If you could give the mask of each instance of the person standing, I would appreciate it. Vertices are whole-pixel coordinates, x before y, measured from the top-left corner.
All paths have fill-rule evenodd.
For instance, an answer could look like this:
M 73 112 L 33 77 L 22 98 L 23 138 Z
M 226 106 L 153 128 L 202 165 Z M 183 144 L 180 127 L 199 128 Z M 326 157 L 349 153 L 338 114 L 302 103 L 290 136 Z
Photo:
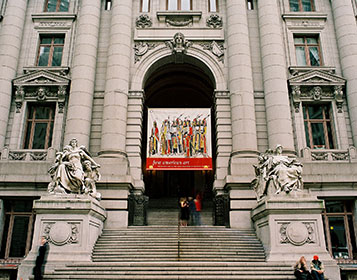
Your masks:
M 195 224 L 199 226 L 202 224 L 201 221 L 201 216 L 200 214 L 202 206 L 201 202 L 201 198 L 200 194 L 197 194 L 195 199 L 194 200 L 196 210 L 195 213 Z
M 307 262 L 304 256 L 302 256 L 297 262 L 294 267 L 294 274 L 297 280 L 309 280 L 313 279 L 311 277 L 310 271 L 309 273 Z
M 311 262 L 311 273 L 314 280 L 324 280 L 324 266 L 322 262 L 320 261 L 318 256 L 316 254 L 314 257 L 313 255 L 313 259 Z
M 185 197 L 181 197 L 180 200 L 179 205 L 180 203 L 180 225 L 183 226 L 187 226 L 188 221 L 189 217 L 189 205 L 186 198 Z
M 197 225 L 197 219 L 196 221 L 197 213 L 195 203 L 193 199 L 193 197 L 189 197 L 188 199 L 189 209 L 189 221 L 190 219 L 189 225 Z
M 41 239 L 37 257 L 36 256 L 35 266 L 33 270 L 34 278 L 34 280 L 42 280 L 46 261 L 48 252 L 48 243 L 45 237 L 42 237 Z

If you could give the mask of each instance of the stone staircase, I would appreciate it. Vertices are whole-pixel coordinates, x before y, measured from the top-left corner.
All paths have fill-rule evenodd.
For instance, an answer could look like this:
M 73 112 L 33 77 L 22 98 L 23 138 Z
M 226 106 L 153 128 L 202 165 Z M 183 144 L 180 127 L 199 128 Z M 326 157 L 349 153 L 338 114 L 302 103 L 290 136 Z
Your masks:
M 238 230 L 212 226 L 192 227 L 181 227 L 179 236 L 177 226 L 148 226 L 146 227 L 130 227 L 126 229 L 105 229 L 96 244 L 92 254 L 92 262 L 71 264 L 57 268 L 53 271 L 45 275 L 44 279 L 127 279 L 144 280 L 175 279 L 198 280 L 211 279 L 220 280 L 227 279 L 262 280 L 296 279 L 292 273 L 292 267 L 286 265 L 266 263 L 263 247 L 252 230 Z

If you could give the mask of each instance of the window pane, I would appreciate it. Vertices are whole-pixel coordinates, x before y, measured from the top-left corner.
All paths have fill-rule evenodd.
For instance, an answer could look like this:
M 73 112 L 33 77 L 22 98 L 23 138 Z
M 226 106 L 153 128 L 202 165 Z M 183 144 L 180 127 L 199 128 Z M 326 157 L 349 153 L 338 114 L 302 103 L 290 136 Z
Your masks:
M 210 12 L 217 12 L 216 1 L 217 0 L 211 0 L 209 1 L 210 7 Z
M 69 0 L 61 0 L 59 11 L 63 12 L 67 12 L 69 8 Z
M 38 66 L 48 66 L 49 55 L 50 51 L 50 47 L 40 47 L 40 51 L 39 56 Z
M 54 40 L 54 44 L 59 44 L 63 45 L 64 43 L 64 37 L 55 37 Z
M 32 200 L 15 200 L 17 201 L 12 201 L 13 207 L 13 211 L 16 212 L 32 212 L 32 208 L 33 202 Z
M 306 62 L 305 48 L 303 47 L 296 47 L 296 52 L 297 64 L 300 66 L 305 66 L 307 65 Z
M 312 133 L 313 143 L 314 147 L 319 148 L 326 148 L 325 138 L 323 126 L 323 123 L 311 123 L 311 127 Z
M 27 125 L 27 129 L 25 138 L 24 147 L 26 149 L 30 148 L 29 147 L 29 145 L 31 134 L 31 132 L 32 122 L 28 122 Z
M 141 11 L 144 12 L 148 12 L 149 10 L 149 0 L 142 0 L 142 4 Z
M 349 215 L 348 218 L 349 228 L 351 240 L 352 250 L 353 259 L 356 259 L 357 255 L 356 242 L 356 238 L 354 229 L 354 225 L 353 220 L 351 215 Z
M 50 45 L 52 42 L 52 38 L 48 37 L 41 37 L 41 39 L 40 43 L 42 44 L 46 44 Z
M 329 147 L 330 149 L 334 149 L 333 138 L 331 124 L 332 123 L 328 122 L 326 123 L 327 129 L 327 131 L 329 143 Z
M 48 0 L 47 7 L 47 12 L 56 12 L 57 1 L 59 0 Z
M 294 39 L 294 43 L 297 44 L 304 44 L 304 38 L 300 37 L 295 37 Z
M 348 258 L 348 249 L 346 239 L 346 232 L 344 222 L 344 218 L 342 217 L 330 217 L 328 218 L 329 222 L 329 227 L 331 239 L 332 250 L 334 258 Z
M 326 212 L 329 213 L 343 213 L 344 211 L 344 203 L 341 201 L 325 201 Z
M 191 10 L 191 8 L 190 1 L 192 0 L 180 0 L 181 2 L 181 10 Z
M 177 0 L 168 0 L 168 10 L 177 10 Z
M 5 258 L 6 245 L 7 245 L 8 232 L 10 220 L 10 215 L 6 215 L 4 229 L 4 233 L 2 239 L 0 255 L 0 258 L 3 259 Z
M 295 12 L 298 11 L 299 11 L 299 1 L 297 0 L 290 0 L 290 10 Z
M 313 37 L 308 38 L 310 37 L 306 38 L 307 43 L 310 44 L 316 44 L 314 45 L 318 44 L 318 39 Z
M 54 47 L 53 57 L 52 62 L 52 66 L 61 66 L 62 55 L 63 51 L 63 47 Z
M 323 111 L 321 106 L 309 106 L 308 109 L 309 118 L 312 119 L 323 119 Z
M 302 0 L 303 11 L 312 11 L 312 9 L 311 0 Z
M 15 216 L 12 234 L 11 244 L 9 257 L 24 257 L 25 254 L 27 237 L 29 221 L 29 217 L 23 216 Z
M 320 64 L 320 59 L 319 54 L 318 47 L 309 47 L 309 51 L 310 61 L 311 66 L 319 66 Z
M 32 149 L 44 149 L 45 147 L 46 138 L 47 126 L 49 124 L 45 123 L 36 123 L 35 126 L 34 136 L 33 138 Z
M 51 108 L 46 106 L 38 106 L 37 108 L 36 106 L 36 111 L 35 118 L 38 119 L 49 119 L 51 111 Z

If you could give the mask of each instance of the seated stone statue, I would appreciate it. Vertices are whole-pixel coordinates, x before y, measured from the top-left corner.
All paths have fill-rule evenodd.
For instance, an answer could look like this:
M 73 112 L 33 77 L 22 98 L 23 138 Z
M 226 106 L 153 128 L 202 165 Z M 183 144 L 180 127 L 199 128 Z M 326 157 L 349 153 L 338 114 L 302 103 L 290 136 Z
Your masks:
M 277 194 L 283 191 L 283 192 L 287 193 L 301 189 L 303 184 L 302 179 L 302 164 L 295 159 L 282 155 L 282 151 L 283 149 L 281 145 L 277 145 L 275 151 L 269 150 L 259 156 L 259 164 L 254 165 L 256 177 L 252 182 L 252 186 L 256 193 L 258 200 L 269 193 L 273 193 Z
M 97 198 L 99 197 L 96 191 L 95 182 L 100 179 L 100 175 L 97 169 L 101 166 L 94 161 L 84 146 L 78 147 L 78 141 L 74 138 L 70 140 L 69 145 L 65 146 L 62 152 L 57 153 L 54 165 L 48 171 L 52 179 L 48 186 L 49 193 L 54 194 L 58 194 L 75 193 L 79 194 L 84 193 L 88 193 Z

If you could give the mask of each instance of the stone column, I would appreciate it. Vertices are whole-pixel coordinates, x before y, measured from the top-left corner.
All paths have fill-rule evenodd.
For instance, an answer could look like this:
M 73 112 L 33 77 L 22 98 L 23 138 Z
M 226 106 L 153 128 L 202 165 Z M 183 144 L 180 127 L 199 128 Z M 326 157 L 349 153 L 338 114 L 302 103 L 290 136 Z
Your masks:
M 21 45 L 27 6 L 27 0 L 18 0 L 16 1 L 7 1 L 6 12 L 3 21 L 1 25 L 0 34 L 0 94 L 0 149 L 4 146 L 10 108 L 12 92 L 12 79 L 16 78 L 16 73 Z
M 295 153 L 293 137 L 292 124 L 289 100 L 287 80 L 287 69 L 281 22 L 281 16 L 278 5 L 278 1 L 274 0 L 265 0 L 263 1 L 258 1 L 258 12 L 262 62 L 265 99 L 269 147 L 274 149 L 277 144 L 281 144 L 287 152 Z
M 127 112 L 131 51 L 132 29 L 131 31 L 132 13 L 132 0 L 113 1 L 110 37 L 110 42 L 108 50 L 108 54 L 105 91 L 104 98 L 102 131 L 100 156 L 119 157 L 125 156 Z
M 98 43 L 100 19 L 101 1 L 95 0 L 83 0 L 81 6 L 78 22 L 75 46 L 75 50 L 71 76 L 72 76 L 71 88 L 68 107 L 65 135 L 65 143 L 67 144 L 71 138 L 76 138 L 80 144 L 89 147 L 90 128 L 91 124 L 94 87 L 95 74 L 96 68 L 96 60 Z
M 251 157 L 256 155 L 257 147 L 256 122 L 255 115 L 253 81 L 249 37 L 246 0 L 227 0 L 227 36 L 228 50 L 229 88 L 231 95 L 232 140 L 233 138 L 232 153 L 233 156 L 244 157 Z
M 356 77 L 357 69 L 357 32 L 356 21 L 353 10 L 352 4 L 350 0 L 339 0 L 337 1 L 330 1 L 332 6 L 334 20 L 338 47 L 343 76 L 347 81 L 346 88 L 349 112 L 350 113 L 351 123 L 354 144 L 357 148 L 357 75 Z

